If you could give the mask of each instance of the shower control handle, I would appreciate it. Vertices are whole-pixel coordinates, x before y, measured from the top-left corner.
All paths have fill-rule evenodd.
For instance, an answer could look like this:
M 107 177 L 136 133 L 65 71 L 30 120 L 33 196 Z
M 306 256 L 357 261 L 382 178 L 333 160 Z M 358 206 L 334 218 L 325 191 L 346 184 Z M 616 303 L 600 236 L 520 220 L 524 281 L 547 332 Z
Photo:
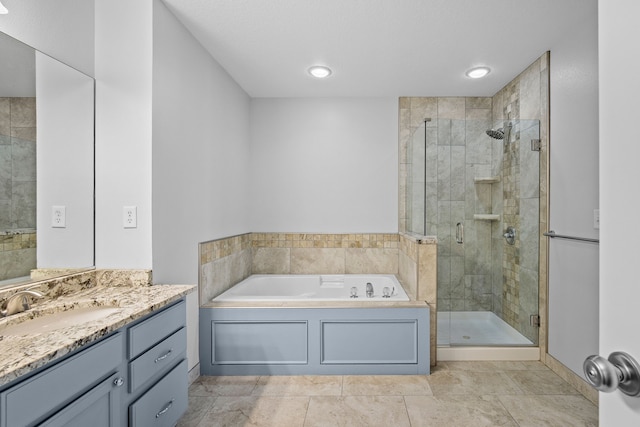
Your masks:
M 464 242 L 464 225 L 460 222 L 456 224 L 456 243 L 461 244 L 465 243 Z
M 599 355 L 594 355 L 590 356 L 584 361 L 583 366 L 585 377 L 591 386 L 602 392 L 612 392 L 618 389 L 622 392 L 630 396 L 640 396 L 640 366 L 634 358 L 623 352 L 612 352 L 607 360 Z
M 515 228 L 511 226 L 507 227 L 506 231 L 503 235 L 509 245 L 513 245 L 515 244 L 516 232 Z

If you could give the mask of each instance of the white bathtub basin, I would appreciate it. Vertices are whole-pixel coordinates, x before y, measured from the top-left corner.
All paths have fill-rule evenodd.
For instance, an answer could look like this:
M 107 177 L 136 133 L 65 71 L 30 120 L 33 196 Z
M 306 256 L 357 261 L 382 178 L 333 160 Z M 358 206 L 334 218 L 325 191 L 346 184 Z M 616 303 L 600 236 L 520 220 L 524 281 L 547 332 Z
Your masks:
M 242 281 L 214 299 L 213 301 L 245 301 L 249 302 L 266 301 L 360 301 L 364 302 L 383 301 L 409 301 L 409 298 L 394 275 L 374 274 L 366 275 L 350 274 L 342 275 L 253 275 Z M 373 297 L 366 297 L 366 283 L 371 283 L 374 291 Z M 391 294 L 389 298 L 383 297 L 383 290 L 386 286 Z M 351 298 L 351 288 L 356 288 L 357 298 Z

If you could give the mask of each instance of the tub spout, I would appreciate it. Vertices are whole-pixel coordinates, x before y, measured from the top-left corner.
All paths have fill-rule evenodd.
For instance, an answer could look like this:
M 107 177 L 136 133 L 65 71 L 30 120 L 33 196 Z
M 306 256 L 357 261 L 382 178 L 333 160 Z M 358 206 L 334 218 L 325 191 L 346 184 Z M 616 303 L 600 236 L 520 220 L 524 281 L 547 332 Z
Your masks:
M 366 284 L 366 295 L 368 298 L 372 298 L 374 293 L 373 289 L 373 285 L 369 282 L 367 283 Z

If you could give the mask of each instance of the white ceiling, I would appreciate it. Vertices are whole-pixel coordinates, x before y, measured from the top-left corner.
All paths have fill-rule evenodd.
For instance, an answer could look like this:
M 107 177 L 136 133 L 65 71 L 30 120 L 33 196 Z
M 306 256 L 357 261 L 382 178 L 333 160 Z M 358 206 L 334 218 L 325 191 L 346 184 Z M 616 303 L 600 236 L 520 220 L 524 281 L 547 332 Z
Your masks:
M 575 27 L 584 24 L 584 20 L 597 6 L 597 0 L 164 0 L 168 7 L 251 97 L 384 96 L 490 96 L 494 94 Z M 332 67 L 334 74 L 325 80 L 312 79 L 305 70 L 313 64 L 323 64 Z M 473 80 L 464 76 L 465 70 L 478 65 L 487 65 L 493 70 L 485 79 Z

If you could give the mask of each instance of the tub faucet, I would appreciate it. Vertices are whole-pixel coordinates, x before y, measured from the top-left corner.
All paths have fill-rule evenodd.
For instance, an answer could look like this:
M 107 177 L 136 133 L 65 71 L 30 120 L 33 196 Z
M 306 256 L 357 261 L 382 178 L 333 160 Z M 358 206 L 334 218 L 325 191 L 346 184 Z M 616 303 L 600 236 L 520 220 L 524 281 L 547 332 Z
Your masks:
M 368 298 L 372 298 L 374 293 L 373 286 L 369 281 L 367 284 L 366 282 L 366 295 Z
M 44 297 L 42 294 L 36 291 L 30 290 L 24 290 L 18 292 L 7 299 L 6 307 L 0 311 L 0 316 L 5 317 L 31 309 L 28 296 L 39 299 Z

